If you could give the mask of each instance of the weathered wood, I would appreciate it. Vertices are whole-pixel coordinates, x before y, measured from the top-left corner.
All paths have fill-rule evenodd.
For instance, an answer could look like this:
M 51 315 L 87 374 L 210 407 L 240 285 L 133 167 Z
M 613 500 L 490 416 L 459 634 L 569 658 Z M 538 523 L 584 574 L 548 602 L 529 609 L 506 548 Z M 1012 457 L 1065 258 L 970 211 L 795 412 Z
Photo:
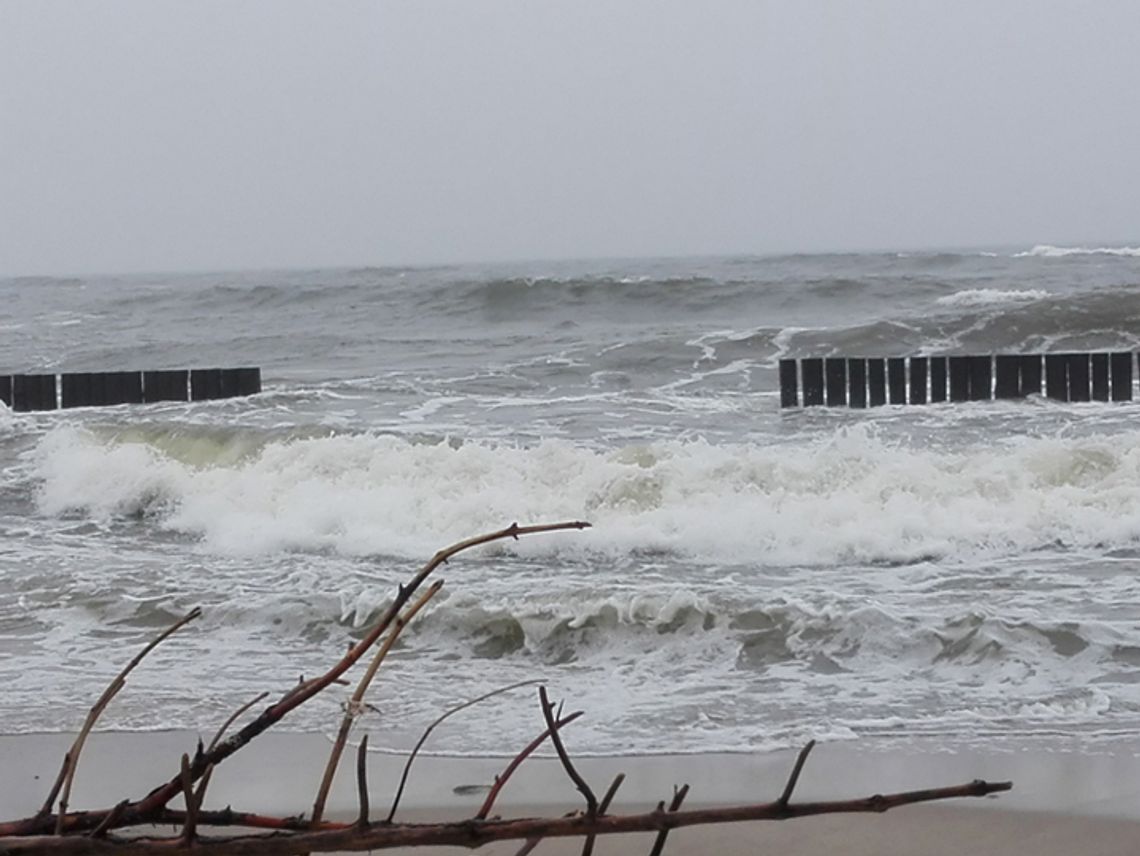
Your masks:
M 225 398 L 234 397 L 239 397 L 257 394 L 261 391 L 261 377 L 259 368 L 245 367 L 244 368 L 222 369 L 220 383 L 221 397 Z
M 12 387 L 13 409 L 20 412 L 54 410 L 57 408 L 56 381 L 56 375 L 36 374 L 38 375 L 15 375 L 12 379 Z
M 1072 353 L 1065 356 L 1069 400 L 1073 402 L 1087 402 L 1091 400 L 1090 377 L 1090 355 L 1086 353 Z
M 960 797 L 979 797 L 1010 790 L 1011 783 L 976 780 L 962 785 L 872 796 L 860 799 L 794 803 L 778 801 L 765 803 L 670 812 L 658 810 L 632 815 L 594 813 L 557 817 L 453 821 L 444 823 L 352 825 L 343 829 L 297 833 L 277 833 L 240 837 L 198 837 L 190 849 L 205 856 L 273 856 L 301 852 L 355 852 L 402 847 L 449 846 L 475 848 L 494 841 L 521 840 L 662 831 L 700 825 L 761 821 L 777 821 L 835 813 L 881 813 L 900 806 Z M 67 856 L 83 854 L 113 854 L 117 856 L 151 856 L 172 851 L 179 839 L 132 838 L 100 839 L 78 836 L 57 836 L 50 839 L 20 837 L 0 838 L 0 854 Z
M 969 400 L 970 385 L 969 380 L 969 368 L 968 357 L 960 356 L 953 356 L 948 358 L 949 370 L 950 402 L 961 402 Z
M 884 358 L 869 358 L 867 362 L 868 377 L 869 403 L 872 407 L 881 406 L 886 403 L 886 364 Z
M 891 404 L 906 404 L 906 375 L 904 358 L 888 358 L 887 363 L 888 387 L 889 400 Z
M 968 356 L 969 375 L 968 392 L 970 401 L 986 401 L 992 399 L 992 358 L 988 355 L 983 356 Z
M 0 401 L 10 409 L 13 403 L 12 394 L 12 377 L 9 375 L 0 375 Z
M 929 361 L 930 381 L 930 402 L 935 403 L 947 401 L 948 389 L 948 366 L 946 357 L 931 357 Z
M 1022 397 L 1020 381 L 1020 371 L 1021 357 L 1013 355 L 996 355 L 995 360 L 995 379 L 994 398 L 999 399 L 1014 399 Z
M 1019 394 L 1023 397 L 1034 395 L 1040 395 L 1042 390 L 1042 355 L 1024 355 L 1019 358 Z
M 847 406 L 847 362 L 845 358 L 826 358 L 825 363 L 826 397 L 827 406 L 832 407 Z
M 1111 396 L 1113 401 L 1125 401 L 1132 400 L 1133 370 L 1134 359 L 1131 352 L 1117 352 L 1110 355 L 1110 376 Z
M 143 403 L 152 403 L 168 401 L 189 401 L 189 370 L 158 370 L 144 372 L 142 377 L 143 383 Z
M 1046 396 L 1051 399 L 1059 401 L 1069 401 L 1066 361 L 1065 355 L 1057 354 L 1047 354 L 1045 358 L 1045 380 Z
M 798 388 L 797 361 L 793 359 L 780 359 L 779 364 L 780 404 L 781 408 L 795 407 L 799 405 Z
M 192 369 L 190 373 L 190 397 L 192 401 L 214 400 L 222 397 L 222 369 Z
M 909 400 L 911 404 L 925 404 L 927 400 L 927 389 L 928 359 L 924 357 L 912 357 L 909 362 Z
M 849 396 L 849 403 L 852 408 L 865 408 L 867 404 L 867 367 L 866 360 L 862 358 L 848 358 Z
M 1093 353 L 1091 357 L 1092 389 L 1092 399 L 1096 401 L 1109 402 L 1109 355 L 1105 353 Z
M 823 360 L 818 358 L 810 358 L 801 361 L 804 406 L 820 406 L 824 404 L 824 383 Z

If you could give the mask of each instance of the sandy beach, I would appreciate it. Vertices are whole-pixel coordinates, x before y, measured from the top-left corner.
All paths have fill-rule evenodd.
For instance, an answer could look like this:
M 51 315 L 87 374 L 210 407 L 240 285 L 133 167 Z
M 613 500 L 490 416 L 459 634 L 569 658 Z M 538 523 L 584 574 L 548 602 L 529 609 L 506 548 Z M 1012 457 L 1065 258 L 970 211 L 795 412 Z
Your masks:
M 998 796 L 898 808 L 882 815 L 838 815 L 779 822 L 753 822 L 680 830 L 671 834 L 668 853 L 749 853 L 761 847 L 774 852 L 876 854 L 1115 854 L 1133 853 L 1140 838 L 1140 763 L 1126 745 L 1093 751 L 1061 751 L 1027 747 L 984 753 L 834 745 L 820 745 L 808 762 L 796 793 L 799 799 L 838 799 L 964 783 L 976 778 L 1014 781 L 1014 791 Z M 579 759 L 579 769 L 596 790 L 601 791 L 618 771 L 628 775 L 614 811 L 641 812 L 670 797 L 674 783 L 692 786 L 688 807 L 768 801 L 778 795 L 795 755 L 789 752 L 757 755 L 693 755 Z M 329 742 L 321 735 L 266 734 L 226 762 L 213 779 L 206 805 L 287 815 L 308 812 Z M 77 808 L 107 807 L 125 796 L 138 797 L 174 773 L 181 752 L 192 751 L 198 735 L 189 732 L 99 733 L 89 739 L 71 802 Z M 416 762 L 397 820 L 460 819 L 474 813 L 506 759 L 424 756 Z M 0 736 L 0 814 L 5 820 L 35 813 L 70 739 L 69 734 Z M 505 817 L 556 815 L 580 806 L 580 800 L 554 759 L 528 760 L 504 790 L 496 809 Z M 376 752 L 369 756 L 373 817 L 385 815 L 403 766 L 401 757 Z M 357 805 L 350 772 L 342 767 L 330 805 L 333 814 L 352 816 Z M 597 853 L 648 851 L 653 835 L 626 835 L 600 840 Z M 545 841 L 539 853 L 578 852 L 573 841 Z M 486 846 L 480 853 L 516 853 L 517 841 Z M 455 848 L 434 848 L 417 853 L 461 852 Z

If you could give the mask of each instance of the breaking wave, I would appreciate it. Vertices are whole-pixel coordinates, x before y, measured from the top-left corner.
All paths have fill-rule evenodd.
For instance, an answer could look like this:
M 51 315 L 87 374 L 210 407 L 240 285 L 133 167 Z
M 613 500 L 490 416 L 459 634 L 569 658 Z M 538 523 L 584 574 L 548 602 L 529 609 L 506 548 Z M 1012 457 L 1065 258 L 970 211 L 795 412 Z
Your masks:
M 505 525 L 524 511 L 531 520 L 588 519 L 596 526 L 582 537 L 517 548 L 615 556 L 653 550 L 711 561 L 749 561 L 771 566 L 804 566 L 851 562 L 904 564 L 940 556 L 1007 555 L 1057 546 L 1130 545 L 1140 541 L 1140 430 L 1095 437 L 1017 437 L 950 450 L 885 439 L 868 425 L 838 430 L 826 436 L 779 444 L 662 441 L 603 451 L 555 439 L 524 447 L 486 442 L 411 441 L 397 436 L 354 434 L 308 437 L 232 433 L 219 443 L 214 429 L 186 427 L 166 432 L 99 435 L 83 428 L 61 427 L 44 436 L 34 454 L 39 508 L 44 515 L 81 515 L 100 521 L 139 520 L 199 539 L 207 550 L 224 555 L 258 555 L 294 552 L 419 557 L 454 539 Z
M 1062 247 L 1051 245 L 1036 245 L 1030 250 L 1014 254 L 1014 257 L 1032 257 L 1055 258 L 1074 256 L 1100 255 L 1130 257 L 1140 257 L 1140 247 L 1097 247 L 1093 248 L 1079 247 Z

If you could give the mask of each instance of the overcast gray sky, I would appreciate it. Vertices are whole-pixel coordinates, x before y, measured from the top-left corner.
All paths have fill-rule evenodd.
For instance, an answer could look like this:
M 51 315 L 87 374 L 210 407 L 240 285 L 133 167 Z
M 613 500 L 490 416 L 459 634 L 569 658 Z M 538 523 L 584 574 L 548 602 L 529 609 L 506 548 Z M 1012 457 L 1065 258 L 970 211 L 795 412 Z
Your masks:
M 758 0 L 516 0 L 313 2 L 0 0 L 0 274 L 340 265 L 546 258 L 1140 241 L 1140 6 L 1139 2 L 920 2 L 762 2 Z

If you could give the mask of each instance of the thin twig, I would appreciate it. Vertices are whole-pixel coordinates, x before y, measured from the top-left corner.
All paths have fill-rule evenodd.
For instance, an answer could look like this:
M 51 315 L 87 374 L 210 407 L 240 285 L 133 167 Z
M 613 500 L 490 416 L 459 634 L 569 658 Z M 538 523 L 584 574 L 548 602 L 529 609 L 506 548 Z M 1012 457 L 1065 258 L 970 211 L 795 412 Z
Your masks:
M 367 755 L 368 735 L 365 733 L 358 748 L 356 770 L 359 808 L 359 812 L 356 824 L 360 829 L 366 829 L 369 825 L 369 816 L 370 812 L 367 776 Z
M 149 642 L 119 673 L 111 682 L 90 710 L 78 735 L 65 757 L 64 764 L 46 802 L 40 812 L 40 817 L 49 814 L 56 795 L 62 790 L 59 803 L 59 813 L 56 823 L 56 834 L 62 834 L 73 781 L 84 744 L 99 717 L 126 682 L 126 678 L 153 649 L 188 623 L 198 618 L 201 614 L 200 608 L 196 607 L 186 615 Z
M 587 804 L 587 816 L 593 817 L 597 814 L 598 806 L 597 799 L 588 785 L 574 767 L 562 742 L 555 725 L 556 721 L 553 714 L 553 705 L 549 702 L 545 687 L 539 686 L 539 695 L 544 717 L 550 730 L 552 743 L 565 771 L 577 788 L 583 795 Z
M 196 833 L 197 809 L 190 769 L 190 761 L 188 755 L 184 753 L 181 759 L 181 776 L 186 808 L 186 817 L 181 838 L 184 844 L 188 846 L 193 842 Z
M 443 581 L 436 581 L 396 620 L 389 635 L 375 653 L 369 666 L 361 678 L 353 695 L 347 705 L 318 789 L 311 816 L 313 825 L 321 821 L 328 796 L 354 720 L 363 705 L 363 699 L 376 673 L 401 633 L 414 617 L 442 588 Z
M 576 711 L 555 723 L 532 741 L 509 762 L 503 773 L 497 776 L 482 806 L 473 819 L 486 820 L 497 797 L 511 776 L 522 762 L 531 754 L 553 733 L 572 722 L 583 715 L 583 711 Z
M 125 799 L 111 809 L 99 826 L 90 832 L 90 837 L 95 838 L 100 838 L 105 837 L 108 831 L 113 827 L 125 808 L 129 804 L 129 800 Z
M 434 729 L 447 719 L 453 715 L 493 697 L 521 687 L 541 683 L 540 678 L 516 683 L 508 686 L 501 687 L 476 698 L 468 700 L 448 710 L 429 725 L 425 730 L 411 752 L 405 764 L 401 778 L 390 810 L 384 822 L 391 823 L 396 812 L 404 791 L 411 767 L 420 750 Z
M 679 789 L 675 789 L 673 798 L 668 808 L 668 812 L 673 813 L 677 812 L 680 808 L 689 790 L 689 785 L 685 784 Z M 664 849 L 669 830 L 663 828 L 658 834 L 651 850 L 648 856 L 660 856 Z
M 777 804 L 787 805 L 790 800 L 797 782 L 808 756 L 816 744 L 816 740 L 810 740 L 801 750 L 797 758 L 783 792 L 777 801 Z
M 599 815 L 605 815 L 620 786 L 624 781 L 625 777 L 625 773 L 619 773 L 614 779 L 600 801 L 598 809 Z M 593 849 L 596 836 L 592 834 L 588 834 L 584 842 L 581 856 L 592 856 Z
M 266 690 L 240 707 L 226 720 L 216 732 L 210 743 L 207 751 L 212 750 L 221 740 L 229 728 L 237 719 L 251 708 L 266 698 L 269 694 Z

